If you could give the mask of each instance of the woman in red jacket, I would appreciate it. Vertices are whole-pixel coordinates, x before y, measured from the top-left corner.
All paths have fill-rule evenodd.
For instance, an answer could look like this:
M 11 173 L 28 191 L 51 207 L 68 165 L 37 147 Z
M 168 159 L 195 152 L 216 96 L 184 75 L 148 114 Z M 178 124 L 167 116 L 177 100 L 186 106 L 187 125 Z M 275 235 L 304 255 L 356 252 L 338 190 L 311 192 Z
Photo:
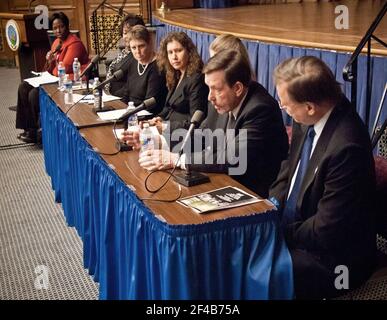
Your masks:
M 75 57 L 81 64 L 81 69 L 87 65 L 89 60 L 86 48 L 78 37 L 70 33 L 68 17 L 62 12 L 58 12 L 53 14 L 50 20 L 56 38 L 46 56 L 46 71 L 58 77 L 58 72 L 57 67 L 59 62 L 62 62 L 66 70 L 66 74 L 73 74 L 72 65 Z M 24 81 L 19 85 L 18 92 L 16 123 L 16 129 L 24 129 L 24 132 L 18 135 L 19 139 L 25 142 L 30 143 L 40 142 L 38 137 L 39 121 L 39 88 L 35 88 Z

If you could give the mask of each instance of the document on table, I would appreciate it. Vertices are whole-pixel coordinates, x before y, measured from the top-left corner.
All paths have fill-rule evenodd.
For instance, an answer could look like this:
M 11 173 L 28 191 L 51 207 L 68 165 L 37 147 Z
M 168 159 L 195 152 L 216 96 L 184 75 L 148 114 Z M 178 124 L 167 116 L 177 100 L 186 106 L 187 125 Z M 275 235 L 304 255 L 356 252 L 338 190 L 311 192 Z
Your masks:
M 93 94 L 83 95 L 74 93 L 73 96 L 73 100 L 75 101 L 79 101 L 79 99 L 81 103 L 93 104 L 94 102 L 94 98 Z M 103 94 L 102 98 L 103 100 L 103 102 L 107 102 L 121 99 L 121 98 L 116 96 Z
M 213 211 L 227 209 L 242 206 L 253 203 L 264 201 L 263 199 L 260 199 L 255 196 L 244 191 L 236 187 L 230 186 L 225 187 L 194 195 L 183 198 L 177 201 L 180 204 L 190 208 L 198 213 L 205 213 Z
M 103 120 L 105 121 L 112 120 L 116 120 L 120 118 L 127 110 L 128 109 L 117 109 L 119 110 L 115 110 L 104 112 L 97 112 L 98 116 Z M 137 115 L 139 117 L 144 116 L 148 116 L 153 114 L 145 110 L 142 111 L 138 112 Z
M 40 74 L 39 76 L 30 78 L 24 79 L 24 81 L 28 82 L 30 85 L 36 88 L 43 84 L 46 84 L 58 82 L 59 78 L 52 75 L 48 72 L 47 71 L 42 73 L 37 73 Z

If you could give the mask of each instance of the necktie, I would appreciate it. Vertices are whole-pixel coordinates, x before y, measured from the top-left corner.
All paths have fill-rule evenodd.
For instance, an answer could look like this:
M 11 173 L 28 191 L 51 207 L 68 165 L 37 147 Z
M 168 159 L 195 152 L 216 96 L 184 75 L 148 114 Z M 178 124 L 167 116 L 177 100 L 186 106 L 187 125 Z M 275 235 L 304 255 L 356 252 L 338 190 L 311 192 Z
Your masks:
M 228 120 L 226 128 L 226 146 L 230 140 L 231 142 L 235 137 L 235 125 L 236 121 L 233 114 L 230 111 L 228 114 Z
M 227 127 L 225 128 L 230 129 L 234 129 L 235 127 L 236 120 L 235 119 L 234 115 L 230 112 L 229 111 L 228 118 Z
M 303 179 L 307 169 L 310 157 L 314 139 L 315 133 L 313 126 L 310 126 L 307 133 L 301 153 L 300 162 L 294 184 L 288 199 L 285 206 L 283 213 L 282 221 L 282 225 L 285 226 L 290 223 L 293 223 L 297 219 L 296 205 L 298 197 L 301 187 Z

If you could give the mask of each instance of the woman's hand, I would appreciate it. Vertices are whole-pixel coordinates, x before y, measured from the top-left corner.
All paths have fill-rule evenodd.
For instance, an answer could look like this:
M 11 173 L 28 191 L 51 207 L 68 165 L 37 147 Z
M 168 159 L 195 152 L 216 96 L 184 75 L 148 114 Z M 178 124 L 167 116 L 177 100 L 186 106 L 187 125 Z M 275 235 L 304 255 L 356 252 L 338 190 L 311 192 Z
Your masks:
M 51 52 L 53 51 L 48 51 L 46 55 L 46 59 L 47 63 L 52 63 L 54 61 L 55 57 L 55 55 Z
M 163 130 L 163 126 L 162 125 L 163 121 L 161 117 L 155 117 L 149 120 L 148 121 L 149 125 L 152 126 L 156 126 L 157 129 L 160 134 L 162 134 Z

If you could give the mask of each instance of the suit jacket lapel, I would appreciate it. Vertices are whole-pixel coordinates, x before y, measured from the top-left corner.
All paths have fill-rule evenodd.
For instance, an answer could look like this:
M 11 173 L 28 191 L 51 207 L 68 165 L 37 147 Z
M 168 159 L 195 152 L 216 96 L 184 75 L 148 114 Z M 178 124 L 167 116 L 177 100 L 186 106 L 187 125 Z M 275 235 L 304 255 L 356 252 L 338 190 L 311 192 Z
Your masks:
M 167 97 L 166 101 L 170 106 L 174 104 L 175 101 L 179 98 L 180 98 L 183 93 L 183 89 L 187 80 L 188 79 L 186 75 L 185 75 L 178 87 L 173 91 L 169 91 Z
M 342 110 L 337 106 L 332 112 L 323 130 L 314 150 L 308 166 L 301 188 L 297 203 L 297 207 L 299 207 L 306 191 L 309 187 L 313 181 L 316 173 L 321 163 L 324 159 L 324 155 L 337 125 L 337 123 L 343 114 Z
M 167 94 L 166 100 L 166 104 L 170 105 L 170 101 L 169 100 L 171 96 L 174 91 L 173 90 L 169 90 Z
M 254 91 L 254 83 L 251 83 L 248 88 L 248 91 L 239 111 L 236 118 L 235 125 L 234 129 L 236 130 L 236 135 L 240 127 L 240 120 L 245 112 L 248 112 L 248 108 L 246 106 L 250 100 L 252 95 Z M 226 124 L 225 129 L 227 125 L 227 121 Z

